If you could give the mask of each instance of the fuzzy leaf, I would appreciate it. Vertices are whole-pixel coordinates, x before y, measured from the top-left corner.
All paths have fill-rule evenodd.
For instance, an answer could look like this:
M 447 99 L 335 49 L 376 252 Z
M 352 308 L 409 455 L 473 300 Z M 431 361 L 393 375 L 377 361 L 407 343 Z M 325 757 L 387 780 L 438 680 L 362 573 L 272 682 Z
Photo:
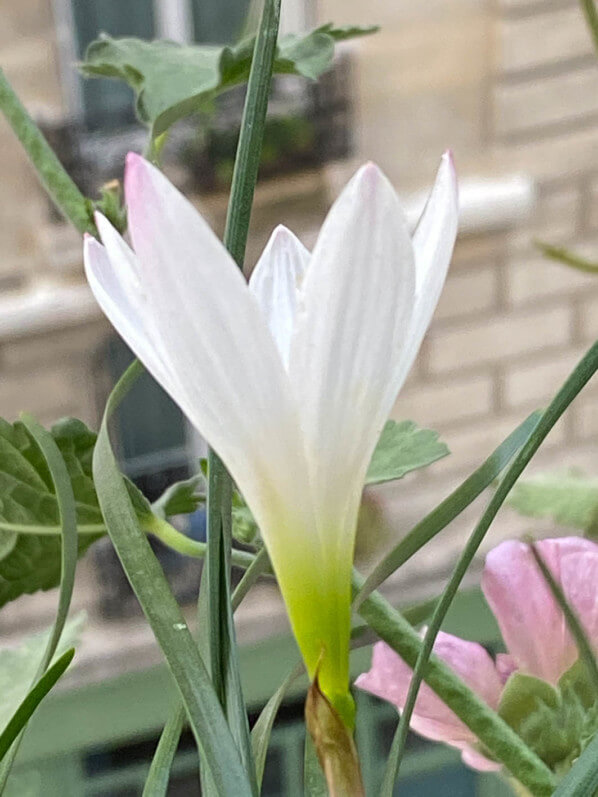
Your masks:
M 89 44 L 81 70 L 87 77 L 106 77 L 122 80 L 132 87 L 137 96 L 136 110 L 140 120 L 150 126 L 154 138 L 166 131 L 173 123 L 198 111 L 213 97 L 247 81 L 255 39 L 249 38 L 233 46 L 202 45 L 198 46 L 181 45 L 170 41 L 147 41 L 131 38 L 114 39 L 108 36 L 103 36 Z M 299 75 L 314 80 L 331 66 L 335 42 L 375 32 L 375 27 L 335 27 L 329 23 L 303 36 L 289 35 L 279 39 L 274 64 L 274 73 Z
M 598 519 L 598 479 L 586 477 L 573 470 L 566 470 L 540 474 L 518 481 L 507 500 L 508 504 L 523 515 L 531 517 L 550 518 L 560 524 L 582 530 L 590 530 Z
M 0 418 L 0 607 L 22 595 L 56 587 L 60 581 L 61 553 L 61 538 L 59 533 L 51 533 L 50 528 L 58 529 L 60 525 L 57 501 L 52 480 L 44 458 L 23 424 L 19 422 L 11 424 Z M 75 497 L 79 529 L 85 527 L 85 533 L 79 533 L 78 552 L 80 557 L 105 532 L 91 473 L 91 461 L 96 435 L 79 420 L 68 418 L 53 425 L 51 433 L 65 461 Z M 140 519 L 151 514 L 151 507 L 139 490 L 127 481 L 128 489 Z M 27 527 L 27 533 L 19 533 L 20 527 Z M 39 528 L 41 533 L 34 533 Z
M 573 754 L 578 754 L 580 736 L 585 723 L 585 711 L 581 702 L 573 690 L 568 690 L 564 693 L 545 682 L 532 676 L 517 672 L 512 674 L 506 684 L 501 697 L 498 713 L 542 760 L 552 767 L 566 760 Z
M 399 479 L 411 471 L 425 467 L 446 456 L 450 453 L 448 446 L 438 439 L 439 435 L 435 431 L 419 427 L 412 421 L 395 422 L 389 419 L 383 430 L 370 463 L 366 477 L 366 484 L 371 485 Z

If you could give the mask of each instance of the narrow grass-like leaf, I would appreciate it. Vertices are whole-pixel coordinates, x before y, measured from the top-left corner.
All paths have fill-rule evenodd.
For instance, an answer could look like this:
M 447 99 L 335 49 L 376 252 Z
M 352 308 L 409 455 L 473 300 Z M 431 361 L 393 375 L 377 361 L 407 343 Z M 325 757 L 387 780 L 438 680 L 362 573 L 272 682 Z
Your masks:
M 261 548 L 243 575 L 232 595 L 231 603 L 233 612 L 237 609 L 240 604 L 249 591 L 263 574 L 267 572 L 271 567 L 267 551 L 265 548 Z
M 77 513 L 73 489 L 65 461 L 51 433 L 44 429 L 31 415 L 23 414 L 21 418 L 23 424 L 37 445 L 47 465 L 54 487 L 62 533 L 61 544 L 61 576 L 57 612 L 51 633 L 37 671 L 36 680 L 42 677 L 50 665 L 57 649 L 67 618 L 73 592 L 78 554 Z M 22 737 L 23 730 L 9 750 L 0 767 L 0 794 L 4 789 Z
M 44 188 L 56 206 L 72 223 L 79 232 L 97 235 L 93 217 L 91 203 L 85 198 L 67 173 L 43 135 L 14 92 L 2 70 L 0 68 L 0 108 L 26 152 Z
M 383 796 L 390 795 L 399 769 L 418 692 L 437 635 L 465 574 L 496 515 L 519 477 L 553 427 L 574 399 L 595 373 L 598 368 L 598 343 L 595 343 L 583 357 L 541 416 L 537 424 L 507 471 L 468 540 L 434 612 L 415 666 L 406 700 L 396 733 L 397 738 L 392 747 L 392 754 L 388 761 L 384 784 Z M 520 774 L 513 770 L 515 777 L 521 780 Z
M 425 672 L 425 682 L 476 736 L 493 757 L 500 762 L 537 797 L 547 797 L 552 794 L 554 787 L 553 775 L 543 762 L 526 746 L 513 730 L 442 661 L 433 655 L 429 660 Z M 393 608 L 379 592 L 374 592 L 367 597 L 360 607 L 359 613 L 377 635 L 402 657 L 407 664 L 414 668 L 424 644 L 418 634 L 399 612 Z M 353 591 L 356 595 L 365 581 L 355 570 L 353 576 Z
M 252 748 L 255 765 L 258 790 L 261 789 L 266 759 L 271 733 L 277 713 L 291 684 L 304 670 L 303 664 L 299 663 L 287 676 L 276 691 L 270 698 L 262 710 L 251 731 Z
M 541 413 L 537 411 L 531 415 L 504 440 L 479 468 L 475 471 L 454 491 L 412 529 L 384 558 L 369 575 L 354 602 L 354 608 L 358 609 L 360 605 L 371 592 L 376 589 L 394 572 L 459 515 L 495 480 L 527 439 L 537 424 Z
M 230 573 L 232 538 L 232 481 L 216 452 L 210 450 L 208 457 L 207 548 L 205 579 L 207 578 L 209 627 L 209 653 L 212 679 L 217 693 L 225 709 L 231 729 L 254 790 L 257 790 L 248 721 L 241 683 L 230 597 Z M 239 267 L 243 266 L 253 199 L 259 165 L 280 17 L 280 0 L 265 0 L 252 57 L 240 134 L 235 161 L 223 243 Z
M 595 690 L 598 695 L 598 666 L 592 646 L 588 640 L 581 623 L 575 612 L 569 604 L 560 586 L 554 578 L 552 573 L 546 564 L 537 546 L 533 542 L 530 546 L 531 552 L 556 602 L 562 611 L 569 630 L 576 643 L 580 657 L 585 666 L 588 677 L 592 682 Z
M 185 711 L 182 703 L 177 705 L 170 715 L 160 737 L 144 786 L 142 797 L 166 797 L 169 783 L 171 767 L 175 757 L 185 719 Z
M 78 554 L 77 521 L 76 505 L 70 478 L 63 458 L 51 434 L 47 431 L 30 415 L 24 413 L 21 420 L 39 447 L 47 463 L 55 488 L 62 528 L 61 565 L 61 579 L 57 613 L 52 632 L 40 666 L 40 674 L 47 669 L 54 655 L 66 622 L 73 592 Z
M 319 762 L 314 744 L 309 733 L 306 732 L 304 754 L 304 797 L 329 797 L 329 792 L 325 777 Z
M 0 760 L 2 760 L 27 723 L 38 706 L 65 672 L 74 657 L 74 648 L 70 648 L 47 669 L 24 699 L 0 736 Z
M 598 733 L 582 753 L 572 768 L 563 778 L 554 792 L 553 797 L 588 797 L 595 794 L 598 787 Z
M 108 531 L 127 576 L 161 648 L 181 696 L 191 727 L 220 792 L 248 797 L 253 794 L 251 786 L 223 712 L 197 647 L 169 587 L 163 572 L 140 526 L 111 447 L 108 435 L 108 425 L 110 417 L 142 369 L 141 363 L 134 362 L 120 379 L 108 400 L 93 458 L 93 470 L 98 497 Z
M 591 33 L 595 49 L 598 51 L 598 11 L 596 7 L 595 0 L 580 0 L 581 6 Z
M 535 241 L 536 245 L 546 257 L 550 259 L 585 273 L 598 275 L 598 263 L 588 260 L 565 248 L 557 247 L 541 241 Z M 593 6 L 595 0 L 590 0 Z

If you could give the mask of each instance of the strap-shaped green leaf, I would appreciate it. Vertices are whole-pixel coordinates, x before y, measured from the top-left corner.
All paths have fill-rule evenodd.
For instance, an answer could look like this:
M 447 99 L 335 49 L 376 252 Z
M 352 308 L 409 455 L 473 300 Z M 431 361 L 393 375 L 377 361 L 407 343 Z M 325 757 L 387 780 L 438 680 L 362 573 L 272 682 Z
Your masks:
M 74 657 L 74 648 L 70 648 L 43 674 L 23 700 L 1 734 L 0 735 L 0 760 L 2 760 L 14 742 L 25 727 L 37 707 L 65 672 Z
M 399 723 L 385 775 L 383 794 L 389 794 L 397 775 L 405 745 L 410 721 L 415 705 L 418 691 L 437 635 L 464 576 L 497 513 L 517 480 L 555 424 L 598 369 L 598 341 L 587 352 L 570 375 L 542 415 L 507 471 L 470 536 L 435 609 L 414 669 L 404 708 Z M 519 772 L 511 771 L 515 776 L 525 784 Z
M 211 775 L 220 793 L 251 797 L 252 790 L 224 714 L 198 650 L 159 564 L 141 528 L 112 451 L 108 434 L 108 420 L 143 367 L 136 361 L 122 377 L 109 398 L 93 457 L 93 472 L 98 497 L 108 532 L 127 576 L 161 648 L 178 689 L 198 745 L 210 769 Z
M 161 734 L 144 786 L 142 797 L 166 797 L 168 790 L 171 769 L 178 746 L 185 719 L 185 710 L 181 702 L 173 709 Z
M 585 666 L 588 677 L 593 686 L 596 695 L 598 695 L 598 665 L 592 645 L 587 637 L 582 624 L 576 613 L 569 603 L 560 585 L 556 580 L 543 558 L 539 548 L 534 544 L 530 544 L 531 552 L 556 602 L 563 613 L 568 629 L 576 643 L 581 660 Z
M 531 415 L 504 440 L 479 468 L 423 519 L 391 550 L 373 570 L 366 580 L 354 603 L 356 609 L 364 599 L 384 581 L 470 505 L 500 474 L 534 429 L 540 417 L 541 412 L 536 412 Z
M 427 663 L 424 680 L 430 687 L 477 737 L 494 758 L 499 761 L 512 773 L 537 797 L 547 797 L 553 793 L 554 785 L 552 773 L 533 752 L 526 747 L 516 733 L 443 662 L 435 656 L 431 656 Z M 398 611 L 393 608 L 379 592 L 374 592 L 367 597 L 359 608 L 359 613 L 377 635 L 400 655 L 410 667 L 414 667 L 423 647 L 423 643 L 417 632 Z M 364 584 L 364 578 L 354 571 L 353 578 L 353 590 L 356 595 Z
M 30 459 L 35 462 L 36 456 L 41 455 L 45 464 L 49 480 L 53 487 L 58 513 L 58 518 L 61 530 L 59 559 L 60 563 L 60 587 L 56 617 L 36 674 L 36 679 L 40 679 L 51 665 L 65 627 L 73 592 L 78 554 L 77 511 L 71 478 L 64 459 L 52 435 L 47 431 L 30 415 L 22 414 L 22 423 L 28 434 L 34 441 L 35 450 L 30 452 Z M 22 735 L 22 731 L 12 744 L 0 769 L 0 792 L 4 790 Z M 44 472 L 40 465 L 38 473 Z
M 251 732 L 252 749 L 255 765 L 258 789 L 261 789 L 270 737 L 276 716 L 289 688 L 297 677 L 305 670 L 303 664 L 299 663 L 287 676 L 265 705 L 254 725 Z

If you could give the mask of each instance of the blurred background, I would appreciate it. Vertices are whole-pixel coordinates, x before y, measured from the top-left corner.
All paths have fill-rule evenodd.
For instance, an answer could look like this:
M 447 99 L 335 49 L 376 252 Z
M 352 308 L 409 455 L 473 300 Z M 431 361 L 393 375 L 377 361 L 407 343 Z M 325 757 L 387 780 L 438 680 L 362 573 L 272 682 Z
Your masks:
M 331 201 L 359 163 L 375 159 L 403 194 L 409 218 L 416 220 L 444 149 L 452 148 L 460 177 L 462 216 L 460 236 L 445 291 L 415 367 L 392 416 L 438 430 L 453 454 L 424 471 L 369 494 L 357 550 L 364 570 L 468 474 L 532 410 L 545 404 L 598 333 L 598 281 L 545 260 L 534 247 L 534 238 L 569 246 L 590 257 L 598 255 L 598 66 L 578 4 L 573 0 L 438 0 L 419 5 L 404 0 L 283 0 L 283 30 L 297 32 L 325 22 L 381 25 L 381 33 L 339 46 L 334 66 L 317 85 L 290 78 L 276 79 L 253 218 L 247 272 L 276 223 L 286 223 L 310 246 Z M 24 408 L 47 424 L 70 414 L 97 429 L 105 398 L 132 356 L 100 314 L 83 278 L 81 237 L 54 212 L 9 127 L 0 119 L 0 412 L 11 422 Z M 63 686 L 40 710 L 22 748 L 18 766 L 31 795 L 137 796 L 173 695 L 169 678 L 108 542 L 99 541 L 80 564 L 74 606 L 87 612 L 88 620 L 74 666 Z M 143 149 L 145 133 L 135 121 L 129 90 L 114 82 L 82 80 L 73 66 L 99 32 L 205 43 L 233 41 L 244 27 L 246 0 L 21 0 L 1 4 L 0 65 L 81 188 L 92 197 L 106 181 L 121 177 L 125 152 Z M 204 446 L 158 386 L 146 377 L 128 397 L 113 432 L 124 469 L 152 500 L 169 484 L 196 471 Z M 166 154 L 166 169 L 221 233 L 243 96 L 233 91 L 206 117 L 175 129 Z M 237 613 L 247 700 L 256 713 L 297 657 L 276 591 L 265 583 L 252 593 Z M 403 771 L 402 796 L 444 794 L 489 797 L 508 793 L 494 776 L 482 776 L 462 767 L 456 754 L 413 737 Z M 477 503 L 387 585 L 389 597 L 402 605 L 438 593 L 482 504 Z M 551 434 L 534 468 L 574 466 L 596 470 L 598 407 L 591 385 Z M 286 703 L 273 737 L 264 794 L 302 795 L 302 694 Z M 361 694 L 357 736 L 368 784 L 378 783 L 396 719 L 394 710 Z M 55 594 L 41 593 L 20 599 L 0 612 L 0 640 L 7 645 L 53 621 Z M 446 628 L 495 648 L 499 634 L 477 590 L 469 589 L 456 603 Z M 155 547 L 177 594 L 192 616 L 199 575 L 199 564 Z M 185 735 L 175 766 L 171 795 L 197 795 L 194 742 Z M 530 523 L 503 509 L 485 544 L 529 531 Z M 200 511 L 187 522 L 187 532 L 201 539 L 205 521 Z M 366 668 L 369 653 L 362 650 L 353 662 L 354 673 Z M 534 523 L 535 532 L 555 532 L 548 524 Z

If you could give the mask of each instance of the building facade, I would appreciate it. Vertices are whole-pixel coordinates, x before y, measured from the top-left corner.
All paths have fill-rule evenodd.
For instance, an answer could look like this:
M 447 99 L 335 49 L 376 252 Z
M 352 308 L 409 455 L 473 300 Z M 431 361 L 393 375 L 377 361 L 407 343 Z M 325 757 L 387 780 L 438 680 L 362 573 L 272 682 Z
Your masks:
M 258 185 L 248 256 L 249 270 L 275 223 L 287 223 L 309 246 L 331 201 L 360 161 L 375 159 L 404 194 L 408 211 L 415 219 L 444 148 L 453 149 L 461 181 L 462 227 L 445 291 L 411 377 L 392 415 L 439 430 L 453 456 L 376 494 L 385 518 L 384 527 L 359 540 L 360 557 L 366 566 L 456 486 L 530 411 L 546 404 L 598 333 L 598 281 L 547 261 L 534 246 L 535 239 L 572 247 L 588 257 L 598 257 L 598 62 L 576 0 L 434 0 L 426 4 L 380 0 L 367 4 L 351 0 L 288 0 L 284 24 L 289 31 L 322 22 L 380 24 L 381 33 L 342 45 L 333 76 L 318 96 L 296 82 L 279 86 L 279 99 L 288 117 L 307 117 L 317 145 L 318 125 L 335 130 L 341 143 L 326 155 L 269 173 Z M 97 428 L 105 397 L 129 356 L 100 313 L 83 279 L 81 238 L 52 209 L 10 128 L 0 119 L 0 172 L 3 194 L 0 235 L 0 414 L 10 421 L 26 409 L 46 424 L 70 414 Z M 132 0 L 126 4 L 101 0 L 21 0 L 1 10 L 0 66 L 79 180 L 119 177 L 118 156 L 125 146 L 141 149 L 142 136 L 131 120 L 129 94 L 95 81 L 83 83 L 71 65 L 99 31 L 192 41 L 219 41 L 234 36 L 246 10 L 240 0 Z M 147 754 L 130 746 L 159 732 L 167 702 L 164 673 L 150 635 L 134 608 L 117 611 L 127 594 L 110 551 L 103 543 L 80 564 L 75 604 L 88 612 L 88 625 L 68 687 L 29 734 L 23 749 L 22 769 L 70 772 L 72 793 L 116 794 L 109 750 L 129 749 L 127 773 L 117 794 L 136 794 L 132 770 L 142 772 Z M 149 384 L 135 411 L 123 417 L 118 441 L 124 468 L 152 494 L 192 467 L 202 445 L 160 392 Z M 239 614 L 239 637 L 245 645 L 249 691 L 255 708 L 266 696 L 255 658 L 261 650 L 284 664 L 290 656 L 284 617 L 274 590 L 266 587 L 250 597 Z M 575 466 L 593 472 L 598 434 L 597 388 L 590 386 L 550 435 L 534 467 Z M 389 590 L 404 602 L 438 591 L 482 504 L 478 503 L 408 565 Z M 52 621 L 55 595 L 39 593 L 7 606 L 0 615 L 0 634 L 9 642 Z M 169 160 L 170 174 L 190 192 L 218 231 L 223 227 L 227 195 L 216 186 L 208 190 L 190 176 L 189 156 Z M 486 546 L 529 529 L 530 524 L 504 509 L 488 536 Z M 463 600 L 462 616 L 472 635 L 495 634 L 483 607 Z M 164 558 L 185 601 L 191 602 L 196 569 Z M 128 690 L 144 709 L 115 726 L 118 702 Z M 60 741 L 43 739 L 43 729 L 58 716 L 65 727 Z M 83 733 L 78 725 L 77 705 L 98 711 Z M 292 771 L 293 741 L 283 741 L 284 772 Z M 500 793 L 484 778 L 467 793 Z M 292 793 L 292 787 L 272 786 L 272 793 Z M 297 732 L 289 714 L 288 740 Z

